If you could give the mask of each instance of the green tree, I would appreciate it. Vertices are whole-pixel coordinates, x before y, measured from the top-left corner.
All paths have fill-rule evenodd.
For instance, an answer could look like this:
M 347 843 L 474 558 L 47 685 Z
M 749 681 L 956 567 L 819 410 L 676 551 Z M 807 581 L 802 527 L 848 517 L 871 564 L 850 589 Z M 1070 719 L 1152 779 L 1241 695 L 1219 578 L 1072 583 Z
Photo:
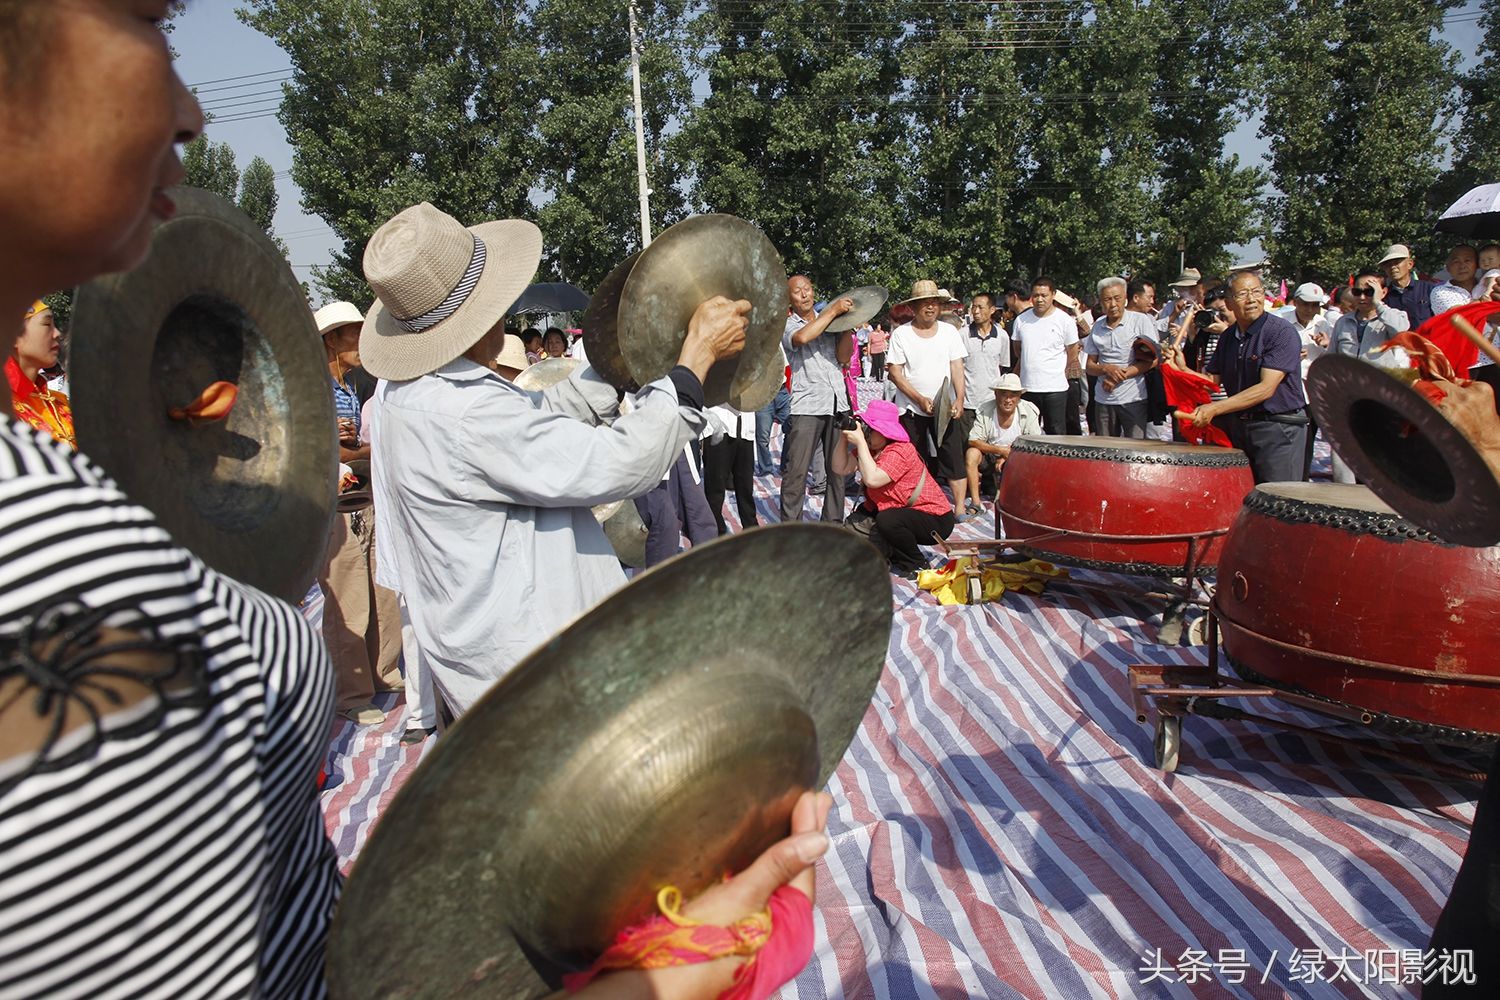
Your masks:
M 214 143 L 201 135 L 183 147 L 183 163 L 186 174 L 185 183 L 190 186 L 204 189 L 233 202 L 238 194 L 240 176 L 234 151 L 227 143 Z
M 1152 190 L 1157 170 L 1152 94 L 1157 65 L 1157 45 L 1167 13 L 1162 5 L 1138 6 L 1130 0 L 1109 0 L 1058 8 L 1052 39 L 1067 43 L 1060 47 L 1039 46 L 1022 52 L 1022 85 L 1027 97 L 1015 116 L 1023 137 L 1023 158 L 1029 169 L 1015 197 L 1016 257 L 1030 274 L 1046 273 L 1070 289 L 1091 295 L 1094 281 L 1107 274 L 1142 270 L 1160 230 L 1158 204 Z
M 1454 136 L 1452 165 L 1439 184 L 1433 207 L 1441 211 L 1473 186 L 1500 181 L 1500 0 L 1482 0 L 1478 25 L 1482 35 L 1476 65 L 1459 79 L 1461 105 L 1458 121 L 1462 124 Z
M 1259 167 L 1242 165 L 1237 156 L 1225 154 L 1226 139 L 1241 119 L 1248 117 L 1259 76 L 1258 52 L 1269 12 L 1262 0 L 1177 0 L 1167 21 L 1158 24 L 1157 79 L 1152 93 L 1158 174 L 1156 182 L 1161 216 L 1160 232 L 1149 242 L 1145 273 L 1158 280 L 1175 279 L 1182 263 L 1222 275 L 1232 263 L 1227 247 L 1246 242 L 1258 232 L 1261 192 L 1269 175 Z
M 302 193 L 302 209 L 327 221 L 342 241 L 330 267 L 315 271 L 314 281 L 324 294 L 366 307 L 373 299 L 362 278 L 362 255 L 369 237 L 381 223 L 408 206 L 426 200 L 468 224 L 499 217 L 536 215 L 528 197 L 541 173 L 534 130 L 536 49 L 527 15 L 531 5 L 517 0 L 382 0 L 376 3 L 352 3 L 345 0 L 249 0 L 240 17 L 278 43 L 289 56 L 295 71 L 278 114 L 294 149 L 292 176 Z M 586 61 L 593 54 L 579 51 L 574 57 Z M 569 141 L 586 142 L 588 137 L 575 135 Z
M 592 288 L 624 257 L 640 249 L 639 215 L 627 4 L 621 0 L 540 0 L 534 12 L 538 84 L 539 186 L 546 195 L 537 219 L 547 239 L 543 267 L 549 276 Z M 665 151 L 664 133 L 691 98 L 691 82 L 684 63 L 684 0 L 643 0 L 636 4 L 641 52 L 641 80 L 653 233 L 682 215 L 683 203 L 678 162 Z
M 1018 33 L 1012 26 L 1013 7 L 986 4 L 950 4 L 922 8 L 900 44 L 902 73 L 911 81 L 903 103 L 910 126 L 900 157 L 906 168 L 900 192 L 903 225 L 920 275 L 971 293 L 999 286 L 1012 272 L 1011 220 L 1015 208 L 1012 198 L 1020 177 L 1020 136 L 1013 126 L 1019 81 L 1014 55 Z
M 793 4 L 755 0 L 707 3 L 693 25 L 708 91 L 674 142 L 677 153 L 692 165 L 691 188 L 696 209 L 735 214 L 758 225 L 782 254 L 789 271 L 807 273 L 825 296 L 872 280 L 896 287 L 912 279 L 911 246 L 901 232 L 896 184 L 909 130 L 896 105 L 901 83 L 896 46 L 902 33 L 900 4 L 891 0 L 839 0 Z
M 1413 5 L 1395 0 L 1295 0 L 1281 15 L 1298 30 L 1283 32 L 1265 51 L 1265 120 L 1260 133 L 1270 148 L 1274 191 L 1269 200 L 1270 233 L 1265 245 L 1287 280 L 1341 280 L 1359 267 L 1375 263 L 1384 247 L 1396 241 L 1414 244 L 1420 252 L 1432 244 L 1431 225 L 1435 214 L 1429 202 L 1444 148 L 1442 125 L 1452 111 L 1455 57 L 1436 33 L 1445 11 L 1457 5 L 1455 0 Z
M 270 237 L 284 256 L 289 258 L 288 247 L 274 232 L 274 218 L 279 199 L 275 184 L 275 172 L 269 163 L 257 155 L 245 169 L 241 177 L 238 207 Z

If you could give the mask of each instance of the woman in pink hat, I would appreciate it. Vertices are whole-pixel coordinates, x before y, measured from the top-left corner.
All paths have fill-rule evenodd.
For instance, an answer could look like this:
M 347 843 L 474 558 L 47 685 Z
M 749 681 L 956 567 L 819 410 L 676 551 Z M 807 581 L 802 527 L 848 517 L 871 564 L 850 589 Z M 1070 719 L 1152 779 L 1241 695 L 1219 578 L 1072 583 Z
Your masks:
M 927 469 L 899 419 L 900 411 L 890 401 L 876 400 L 868 404 L 861 415 L 861 427 L 842 432 L 848 446 L 833 457 L 834 474 L 846 475 L 857 469 L 864 484 L 866 501 L 851 515 L 852 519 L 874 520 L 870 538 L 885 554 L 896 572 L 905 574 L 929 566 L 919 547 L 935 538 L 947 539 L 956 524 L 953 507 Z

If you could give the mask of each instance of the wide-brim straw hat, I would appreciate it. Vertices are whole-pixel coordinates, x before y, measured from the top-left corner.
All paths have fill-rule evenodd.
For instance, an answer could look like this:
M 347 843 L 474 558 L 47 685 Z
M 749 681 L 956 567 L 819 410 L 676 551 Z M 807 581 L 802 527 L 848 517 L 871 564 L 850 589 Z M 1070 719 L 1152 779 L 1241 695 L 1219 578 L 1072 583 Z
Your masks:
M 947 297 L 937 285 L 935 281 L 923 279 L 913 283 L 911 296 L 895 304 L 904 305 L 928 299 L 938 299 L 946 301 Z
M 502 349 L 495 359 L 497 367 L 507 368 L 522 371 L 528 368 L 531 363 L 527 358 L 524 345 L 518 334 L 506 333 Z
M 401 212 L 378 229 L 367 246 L 363 260 L 364 275 L 378 298 L 363 324 L 359 351 L 364 368 L 377 377 L 402 382 L 433 372 L 464 353 L 493 328 L 529 284 L 541 259 L 541 231 L 531 222 L 517 219 L 499 220 L 467 228 L 426 201 Z
M 321 336 L 343 326 L 354 324 L 364 324 L 365 316 L 355 304 L 345 301 L 340 301 L 325 305 L 314 313 L 314 322 Z

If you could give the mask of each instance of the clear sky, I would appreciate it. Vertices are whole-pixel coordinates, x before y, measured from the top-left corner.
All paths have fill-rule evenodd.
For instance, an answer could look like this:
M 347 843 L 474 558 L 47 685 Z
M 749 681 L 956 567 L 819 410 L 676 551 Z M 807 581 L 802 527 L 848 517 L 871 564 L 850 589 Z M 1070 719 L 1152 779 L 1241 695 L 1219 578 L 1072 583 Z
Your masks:
M 281 81 L 290 74 L 290 59 L 275 43 L 242 24 L 234 14 L 234 2 L 196 3 L 179 19 L 172 40 L 179 54 L 179 71 L 186 83 L 198 89 L 202 103 L 216 117 L 206 132 L 212 141 L 229 143 L 236 151 L 241 169 L 257 154 L 267 160 L 277 172 L 279 204 L 275 222 L 276 233 L 288 243 L 293 266 L 301 280 L 309 279 L 311 265 L 328 263 L 337 241 L 325 223 L 300 211 L 300 196 L 288 173 L 293 155 L 283 128 L 274 116 Z M 1477 48 L 1477 0 L 1472 0 L 1450 14 L 1443 36 L 1456 48 L 1466 66 Z M 1262 153 L 1257 120 L 1246 121 L 1229 139 L 1229 150 L 1254 163 Z M 1243 248 L 1246 256 L 1258 256 L 1258 246 Z

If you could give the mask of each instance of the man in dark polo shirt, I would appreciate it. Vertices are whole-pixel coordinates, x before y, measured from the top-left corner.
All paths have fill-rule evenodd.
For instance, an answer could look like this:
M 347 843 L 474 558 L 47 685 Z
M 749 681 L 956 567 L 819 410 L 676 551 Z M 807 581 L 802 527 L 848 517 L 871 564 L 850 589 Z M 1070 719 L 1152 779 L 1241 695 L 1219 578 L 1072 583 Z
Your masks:
M 1431 295 L 1438 283 L 1418 277 L 1415 273 L 1415 259 L 1407 245 L 1397 244 L 1390 247 L 1378 265 L 1386 277 L 1385 306 L 1406 313 L 1410 329 L 1415 330 L 1420 324 L 1433 316 L 1431 305 Z
M 1205 364 L 1205 372 L 1221 381 L 1227 398 L 1199 406 L 1190 417 L 1200 427 L 1213 422 L 1225 430 L 1234 446 L 1246 451 L 1256 483 L 1301 481 L 1308 422 L 1300 370 L 1301 340 L 1295 328 L 1286 320 L 1266 313 L 1263 281 L 1253 273 L 1238 273 L 1231 278 L 1229 308 L 1236 321 L 1220 338 L 1214 354 Z

